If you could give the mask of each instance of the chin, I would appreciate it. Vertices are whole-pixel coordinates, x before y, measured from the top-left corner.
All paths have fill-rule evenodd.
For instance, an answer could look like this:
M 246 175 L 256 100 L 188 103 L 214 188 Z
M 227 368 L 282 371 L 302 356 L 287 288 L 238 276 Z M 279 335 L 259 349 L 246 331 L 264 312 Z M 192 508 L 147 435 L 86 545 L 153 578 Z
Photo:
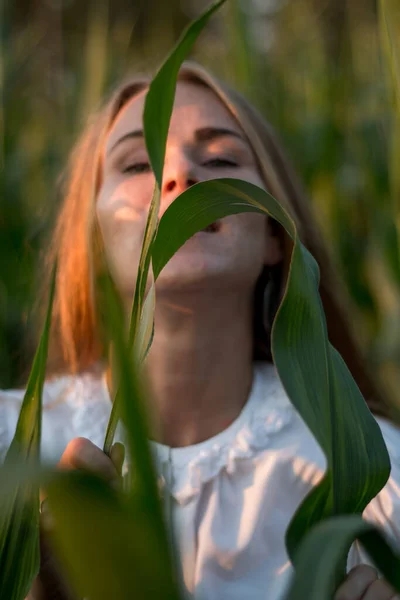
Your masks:
M 210 289 L 213 278 L 210 274 L 204 273 L 192 273 L 194 272 L 185 274 L 181 273 L 176 275 L 172 274 L 164 277 L 160 276 L 156 283 L 156 294 L 174 294 L 195 292 Z
M 196 293 L 215 293 L 221 290 L 225 292 L 230 289 L 234 291 L 242 290 L 247 287 L 251 287 L 252 283 L 248 281 L 248 274 L 238 273 L 234 265 L 228 268 L 226 264 L 224 269 L 220 264 L 218 268 L 202 268 L 184 269 L 178 270 L 172 269 L 167 272 L 167 268 L 160 275 L 156 283 L 156 293 L 159 295 L 174 295 Z

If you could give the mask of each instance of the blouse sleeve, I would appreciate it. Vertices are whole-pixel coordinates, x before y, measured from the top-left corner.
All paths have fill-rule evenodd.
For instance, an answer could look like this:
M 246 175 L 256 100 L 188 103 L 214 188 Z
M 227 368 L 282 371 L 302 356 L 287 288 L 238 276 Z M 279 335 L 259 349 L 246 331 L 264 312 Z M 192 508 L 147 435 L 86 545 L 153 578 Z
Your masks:
M 24 390 L 0 390 L 0 463 L 2 463 L 5 457 L 7 451 L 14 436 L 21 406 L 24 395 Z
M 112 405 L 103 375 L 104 373 L 89 372 L 76 375 L 63 375 L 54 377 L 46 381 L 43 390 L 42 407 L 41 456 L 43 460 L 55 465 L 59 460 L 67 445 L 73 438 L 84 437 L 89 439 L 98 446 L 102 447 Z M 0 391 L 0 465 L 3 460 L 14 435 L 19 414 L 25 391 L 21 390 Z
M 383 418 L 376 419 L 380 426 L 389 454 L 391 462 L 391 473 L 388 481 L 382 490 L 371 502 L 364 511 L 363 516 L 366 520 L 376 525 L 381 529 L 394 551 L 400 554 L 400 428 Z M 348 566 L 350 568 L 362 563 L 367 564 L 374 564 L 368 555 L 357 541 L 350 552 Z

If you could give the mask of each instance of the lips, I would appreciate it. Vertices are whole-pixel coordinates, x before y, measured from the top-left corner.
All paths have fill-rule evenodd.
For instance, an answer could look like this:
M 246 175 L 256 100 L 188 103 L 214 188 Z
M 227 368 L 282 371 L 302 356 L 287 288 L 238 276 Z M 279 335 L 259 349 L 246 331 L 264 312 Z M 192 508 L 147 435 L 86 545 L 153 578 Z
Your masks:
M 202 230 L 203 231 L 209 233 L 214 233 L 219 231 L 220 227 L 220 223 L 217 221 L 212 223 L 211 224 Z

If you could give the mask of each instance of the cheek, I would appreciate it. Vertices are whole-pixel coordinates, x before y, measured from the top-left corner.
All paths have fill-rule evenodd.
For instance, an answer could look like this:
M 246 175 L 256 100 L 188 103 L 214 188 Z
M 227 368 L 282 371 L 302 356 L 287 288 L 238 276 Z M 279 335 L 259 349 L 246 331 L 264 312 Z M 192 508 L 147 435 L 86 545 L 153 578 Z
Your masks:
M 147 212 L 151 201 L 152 189 L 152 183 L 149 181 L 147 186 L 145 181 L 140 183 L 136 180 L 132 179 L 123 182 L 115 183 L 111 181 L 106 181 L 102 186 L 98 195 L 96 206 L 96 211 L 101 229 L 105 231 L 110 227 L 121 227 L 128 223 L 140 223 L 147 218 Z
M 238 178 L 253 184 L 265 190 L 267 189 L 258 171 L 255 167 L 249 167 L 247 168 L 241 169 L 241 173 L 238 174 Z
M 257 213 L 246 212 L 226 217 L 230 220 L 237 231 L 237 235 L 240 236 L 243 246 L 259 248 L 265 246 L 266 234 L 266 225 L 267 217 Z
M 133 179 L 115 184 L 109 181 L 105 181 L 99 192 L 96 204 L 96 214 L 111 272 L 117 286 L 123 294 L 130 297 L 134 290 L 137 266 L 139 262 L 142 241 L 146 223 L 148 211 L 151 200 L 152 184 L 148 185 L 144 182 L 139 185 Z
M 249 275 L 252 279 L 254 274 L 258 274 L 264 265 L 267 232 L 266 225 L 266 217 L 258 214 L 250 213 L 242 213 L 224 218 L 229 229 L 228 237 L 231 248 L 230 251 L 234 257 L 238 267 L 249 271 Z

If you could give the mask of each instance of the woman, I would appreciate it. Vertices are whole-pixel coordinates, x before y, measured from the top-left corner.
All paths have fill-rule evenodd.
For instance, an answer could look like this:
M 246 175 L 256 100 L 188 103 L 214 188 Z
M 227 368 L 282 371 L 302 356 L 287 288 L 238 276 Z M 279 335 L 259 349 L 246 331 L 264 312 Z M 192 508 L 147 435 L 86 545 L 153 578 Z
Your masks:
M 297 506 L 323 474 L 326 459 L 286 396 L 270 359 L 269 332 L 283 287 L 290 246 L 280 227 L 259 215 L 247 214 L 229 216 L 191 238 L 166 266 L 158 279 L 154 342 L 145 363 L 145 374 L 151 388 L 152 446 L 161 483 L 171 491 L 174 505 L 166 517 L 174 533 L 181 560 L 181 577 L 188 597 L 205 600 L 246 598 L 277 600 L 283 598 L 292 571 L 284 546 L 284 533 Z M 60 257 L 54 316 L 53 362 L 63 357 L 62 373 L 47 382 L 44 395 L 43 454 L 65 467 L 87 469 L 114 481 L 119 478 L 116 467 L 100 450 L 111 406 L 95 309 L 93 293 L 96 259 L 92 251 L 94 237 L 100 230 L 112 273 L 128 314 L 132 300 L 141 243 L 154 184 L 143 139 L 142 116 L 148 81 L 136 80 L 123 85 L 91 123 L 72 157 L 65 197 L 52 248 Z M 236 177 L 266 188 L 293 214 L 302 239 L 318 261 L 322 271 L 321 288 L 331 340 L 344 357 L 371 408 L 378 416 L 392 459 L 392 479 L 365 512 L 365 517 L 381 524 L 399 548 L 400 538 L 395 525 L 400 522 L 400 483 L 399 431 L 384 418 L 388 412 L 363 365 L 346 323 L 337 281 L 305 200 L 269 126 L 241 96 L 223 86 L 197 65 L 185 64 L 180 73 L 167 144 L 160 215 L 190 184 L 219 177 Z M 396 595 L 370 566 L 358 566 L 338 590 L 336 600 L 388 600 Z M 0 402 L 1 446 L 5 448 L 12 438 L 22 393 L 4 392 Z M 355 546 L 349 560 L 349 569 L 365 560 Z

